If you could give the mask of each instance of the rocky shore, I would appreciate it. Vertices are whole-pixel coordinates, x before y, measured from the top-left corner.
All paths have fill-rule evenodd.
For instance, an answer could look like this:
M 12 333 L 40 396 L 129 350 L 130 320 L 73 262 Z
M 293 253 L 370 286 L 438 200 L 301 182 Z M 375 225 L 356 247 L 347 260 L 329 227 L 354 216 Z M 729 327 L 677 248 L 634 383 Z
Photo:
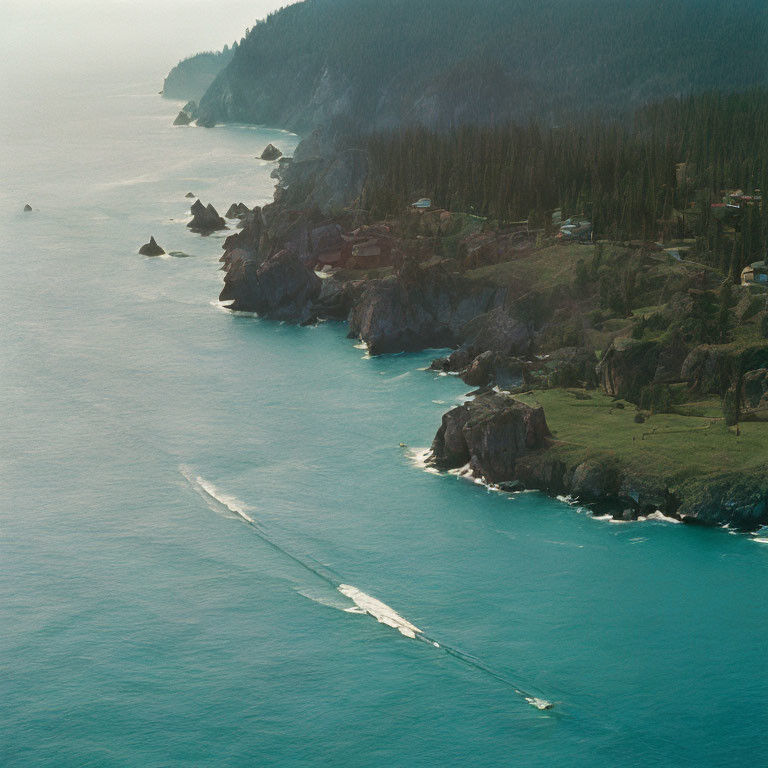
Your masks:
M 711 272 L 674 261 L 653 243 L 606 243 L 564 246 L 517 230 L 501 230 L 475 217 L 439 209 L 408 209 L 384 221 L 372 221 L 365 208 L 366 181 L 371 170 L 366 152 L 318 130 L 301 143 L 292 158 L 279 157 L 272 174 L 277 184 L 273 203 L 252 209 L 234 203 L 226 215 L 237 220 L 237 229 L 223 244 L 224 286 L 219 299 L 234 311 L 248 311 L 279 321 L 305 324 L 325 320 L 348 321 L 349 336 L 365 343 L 371 355 L 450 347 L 451 355 L 434 360 L 433 370 L 456 374 L 478 389 L 473 400 L 446 413 L 435 437 L 429 461 L 441 471 L 462 468 L 504 491 L 534 489 L 569 498 L 618 520 L 635 520 L 658 514 L 685 522 L 753 530 L 768 523 L 768 482 L 760 468 L 768 463 L 768 434 L 759 414 L 768 401 L 768 303 L 764 294 L 736 291 L 724 309 L 717 304 L 721 283 Z M 631 261 L 636 271 L 634 305 L 651 307 L 651 311 L 605 310 L 605 299 L 587 287 L 590 269 L 599 277 Z M 227 226 L 212 207 L 194 203 L 192 229 L 205 233 Z M 713 314 L 740 331 L 721 343 L 703 343 Z M 693 333 L 669 332 L 681 320 L 703 327 Z M 738 414 L 734 423 L 724 411 L 730 397 Z M 579 406 L 593 407 L 587 420 Z

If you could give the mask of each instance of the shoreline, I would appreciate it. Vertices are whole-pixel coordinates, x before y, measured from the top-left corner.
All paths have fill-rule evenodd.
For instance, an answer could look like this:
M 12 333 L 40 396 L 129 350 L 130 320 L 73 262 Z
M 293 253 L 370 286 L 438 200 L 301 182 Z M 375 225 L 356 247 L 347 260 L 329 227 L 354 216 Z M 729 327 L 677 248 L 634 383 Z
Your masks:
M 346 322 L 349 336 L 369 357 L 450 347 L 451 355 L 434 361 L 430 369 L 441 375 L 458 375 L 472 388 L 475 399 L 445 413 L 443 421 L 475 402 L 502 397 L 486 418 L 484 439 L 509 454 L 509 438 L 515 445 L 504 466 L 488 471 L 496 459 L 487 444 L 482 458 L 466 445 L 459 466 L 439 459 L 432 445 L 432 462 L 436 470 L 457 470 L 468 464 L 474 481 L 503 491 L 538 490 L 554 498 L 574 499 L 598 518 L 608 514 L 613 521 L 628 522 L 656 515 L 687 524 L 758 531 L 768 523 L 768 494 L 758 480 L 750 481 L 750 470 L 711 473 L 705 449 L 700 450 L 689 470 L 654 472 L 653 460 L 639 471 L 631 466 L 641 457 L 657 459 L 641 442 L 649 435 L 685 432 L 685 439 L 700 443 L 706 427 L 725 444 L 726 434 L 716 416 L 660 415 L 620 396 L 623 382 L 643 371 L 633 372 L 635 349 L 650 349 L 615 334 L 605 337 L 606 350 L 598 360 L 588 348 L 553 349 L 536 338 L 542 334 L 533 323 L 521 323 L 508 308 L 521 301 L 482 264 L 473 270 L 424 249 L 425 240 L 461 236 L 470 244 L 492 236 L 471 217 L 439 209 L 405 212 L 384 222 L 371 222 L 360 207 L 370 167 L 362 150 L 337 147 L 337 139 L 317 130 L 301 141 L 292 158 L 279 158 L 271 174 L 277 182 L 273 202 L 238 214 L 237 230 L 224 239 L 221 261 L 225 284 L 216 306 L 229 312 L 302 325 L 331 320 Z M 576 402 L 594 401 L 589 420 L 597 414 L 604 423 L 598 438 L 621 430 L 628 436 L 621 446 L 603 446 L 581 433 L 575 441 L 560 437 L 583 419 Z M 679 262 L 669 265 L 643 245 L 616 247 L 619 259 L 638 251 L 650 266 L 685 280 L 693 267 Z M 528 416 L 541 410 L 544 432 L 533 440 L 502 423 L 510 407 Z M 555 262 L 588 254 L 587 245 L 555 246 Z M 518 236 L 514 242 L 540 260 L 549 252 Z M 742 424 L 742 434 L 760 441 L 762 424 Z M 552 285 L 543 287 L 551 303 L 562 301 L 562 290 Z M 686 455 L 684 450 L 670 456 L 671 467 Z M 604 414 L 624 413 L 613 426 Z M 625 417 L 636 407 L 634 425 Z M 748 455 L 750 445 L 732 448 Z M 531 401 L 546 398 L 545 407 Z M 659 345 L 656 356 L 668 353 Z

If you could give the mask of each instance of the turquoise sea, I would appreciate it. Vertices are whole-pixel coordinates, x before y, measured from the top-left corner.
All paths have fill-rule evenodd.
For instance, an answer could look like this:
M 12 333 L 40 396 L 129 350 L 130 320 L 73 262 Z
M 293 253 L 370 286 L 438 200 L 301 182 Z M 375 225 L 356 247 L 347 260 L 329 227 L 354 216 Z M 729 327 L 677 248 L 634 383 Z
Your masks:
M 223 210 L 232 202 L 265 203 L 271 195 L 270 165 L 254 159 L 269 141 L 290 153 L 298 138 L 278 130 L 231 127 L 210 130 L 170 127 L 178 106 L 156 95 L 164 73 L 126 61 L 123 71 L 79 79 L 74 89 L 58 78 L 3 83 L 0 216 L 0 760 L 2 766 L 328 766 L 341 767 L 758 766 L 768 764 L 768 680 L 766 673 L 768 546 L 744 536 L 655 521 L 610 525 L 539 494 L 500 495 L 454 476 L 435 476 L 418 467 L 411 452 L 428 446 L 444 412 L 467 392 L 461 381 L 424 371 L 435 352 L 369 359 L 338 323 L 296 328 L 230 314 L 218 307 L 220 237 L 202 238 L 187 231 L 188 190 Z M 338 582 L 384 602 L 439 645 L 417 641 L 353 608 Z M 152 234 L 165 249 L 188 252 L 191 258 L 143 258 L 135 252 Z M 539 712 L 514 689 L 554 701 L 555 709 Z

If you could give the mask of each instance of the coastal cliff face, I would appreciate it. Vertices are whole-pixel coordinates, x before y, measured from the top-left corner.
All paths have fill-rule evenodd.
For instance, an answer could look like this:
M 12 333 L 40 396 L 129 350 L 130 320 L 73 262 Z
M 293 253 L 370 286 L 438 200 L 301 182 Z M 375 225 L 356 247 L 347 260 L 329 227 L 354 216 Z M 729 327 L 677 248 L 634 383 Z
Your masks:
M 321 280 L 304 266 L 293 252 L 283 250 L 260 262 L 257 256 L 242 252 L 231 255 L 224 280 L 225 284 L 219 298 L 222 302 L 231 301 L 229 308 L 235 311 L 253 312 L 270 319 L 299 323 L 309 321 L 312 302 L 320 295 Z
M 658 514 L 692 525 L 713 526 L 728 525 L 737 530 L 752 531 L 768 524 L 768 481 L 763 477 L 727 471 L 716 477 L 692 478 L 686 481 L 670 483 L 660 476 L 628 466 L 611 454 L 587 456 L 565 452 L 547 425 L 543 408 L 531 406 L 508 394 L 487 391 L 477 394 L 473 400 L 446 412 L 435 436 L 428 462 L 442 471 L 467 467 L 471 474 L 504 491 L 539 490 L 551 495 L 568 496 L 573 502 L 590 509 L 597 516 L 607 515 L 616 520 L 630 522 Z
M 493 287 L 470 285 L 459 276 L 450 273 L 440 264 L 424 267 L 409 262 L 393 276 L 368 282 L 349 316 L 350 336 L 359 338 L 367 344 L 370 353 L 375 355 L 395 352 L 456 346 L 467 323 L 488 309 L 495 299 Z
M 479 395 L 473 400 L 446 413 L 433 442 L 429 462 L 441 470 L 458 469 L 468 464 L 473 474 L 495 484 L 515 479 L 516 460 L 535 450 L 544 448 L 551 437 L 542 408 L 529 406 L 505 394 L 491 392 Z

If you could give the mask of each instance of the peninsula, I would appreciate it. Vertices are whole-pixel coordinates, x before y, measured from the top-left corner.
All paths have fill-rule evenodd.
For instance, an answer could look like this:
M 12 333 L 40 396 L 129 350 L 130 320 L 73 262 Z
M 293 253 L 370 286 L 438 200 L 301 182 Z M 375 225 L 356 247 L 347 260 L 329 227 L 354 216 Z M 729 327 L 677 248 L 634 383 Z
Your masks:
M 512 66 L 498 36 L 488 38 L 499 51 L 497 62 L 440 79 L 445 44 L 428 34 L 423 46 L 432 53 L 414 91 L 401 90 L 414 57 L 406 50 L 398 61 L 372 61 L 354 78 L 340 52 L 335 71 L 303 60 L 306 94 L 280 86 L 291 67 L 276 51 L 273 69 L 260 57 L 289 38 L 305 40 L 332 22 L 385 12 L 376 4 L 359 2 L 348 16 L 332 16 L 329 7 L 300 2 L 254 27 L 193 109 L 198 126 L 230 121 L 272 121 L 304 132 L 294 157 L 276 160 L 274 203 L 254 209 L 232 204 L 239 230 L 224 241 L 222 301 L 232 309 L 289 322 L 345 321 L 373 355 L 434 348 L 454 350 L 431 365 L 435 372 L 462 377 L 474 390 L 474 399 L 444 414 L 427 461 L 441 470 L 463 470 L 507 492 L 536 489 L 571 499 L 620 521 L 660 515 L 691 523 L 755 530 L 768 522 L 768 269 L 766 265 L 768 147 L 763 139 L 768 110 L 768 93 L 758 75 L 753 87 L 739 92 L 720 87 L 719 71 L 698 58 L 666 67 L 653 103 L 628 95 L 605 74 L 585 71 L 578 98 L 560 81 L 528 98 L 524 76 L 513 90 L 504 85 Z M 660 52 L 672 43 L 672 21 L 666 18 L 646 42 Z M 654 79 L 652 62 L 641 56 L 625 80 Z M 614 116 L 593 120 L 588 110 L 574 108 L 578 99 L 596 109 L 609 100 Z M 715 25 L 723 8 L 709 3 L 691 22 Z M 585 15 L 578 23 L 606 27 L 605 17 Z M 259 81 L 246 78 L 259 61 L 264 65 Z M 742 53 L 754 50 L 749 33 L 741 42 Z M 564 59 L 582 50 L 566 41 Z M 539 11 L 531 8 L 525 23 L 535 23 Z M 449 3 L 451 13 L 461 16 L 462 6 Z M 416 16 L 431 4 L 414 3 Z M 673 95 L 685 81 L 687 96 Z M 614 38 L 623 34 L 613 21 Z

